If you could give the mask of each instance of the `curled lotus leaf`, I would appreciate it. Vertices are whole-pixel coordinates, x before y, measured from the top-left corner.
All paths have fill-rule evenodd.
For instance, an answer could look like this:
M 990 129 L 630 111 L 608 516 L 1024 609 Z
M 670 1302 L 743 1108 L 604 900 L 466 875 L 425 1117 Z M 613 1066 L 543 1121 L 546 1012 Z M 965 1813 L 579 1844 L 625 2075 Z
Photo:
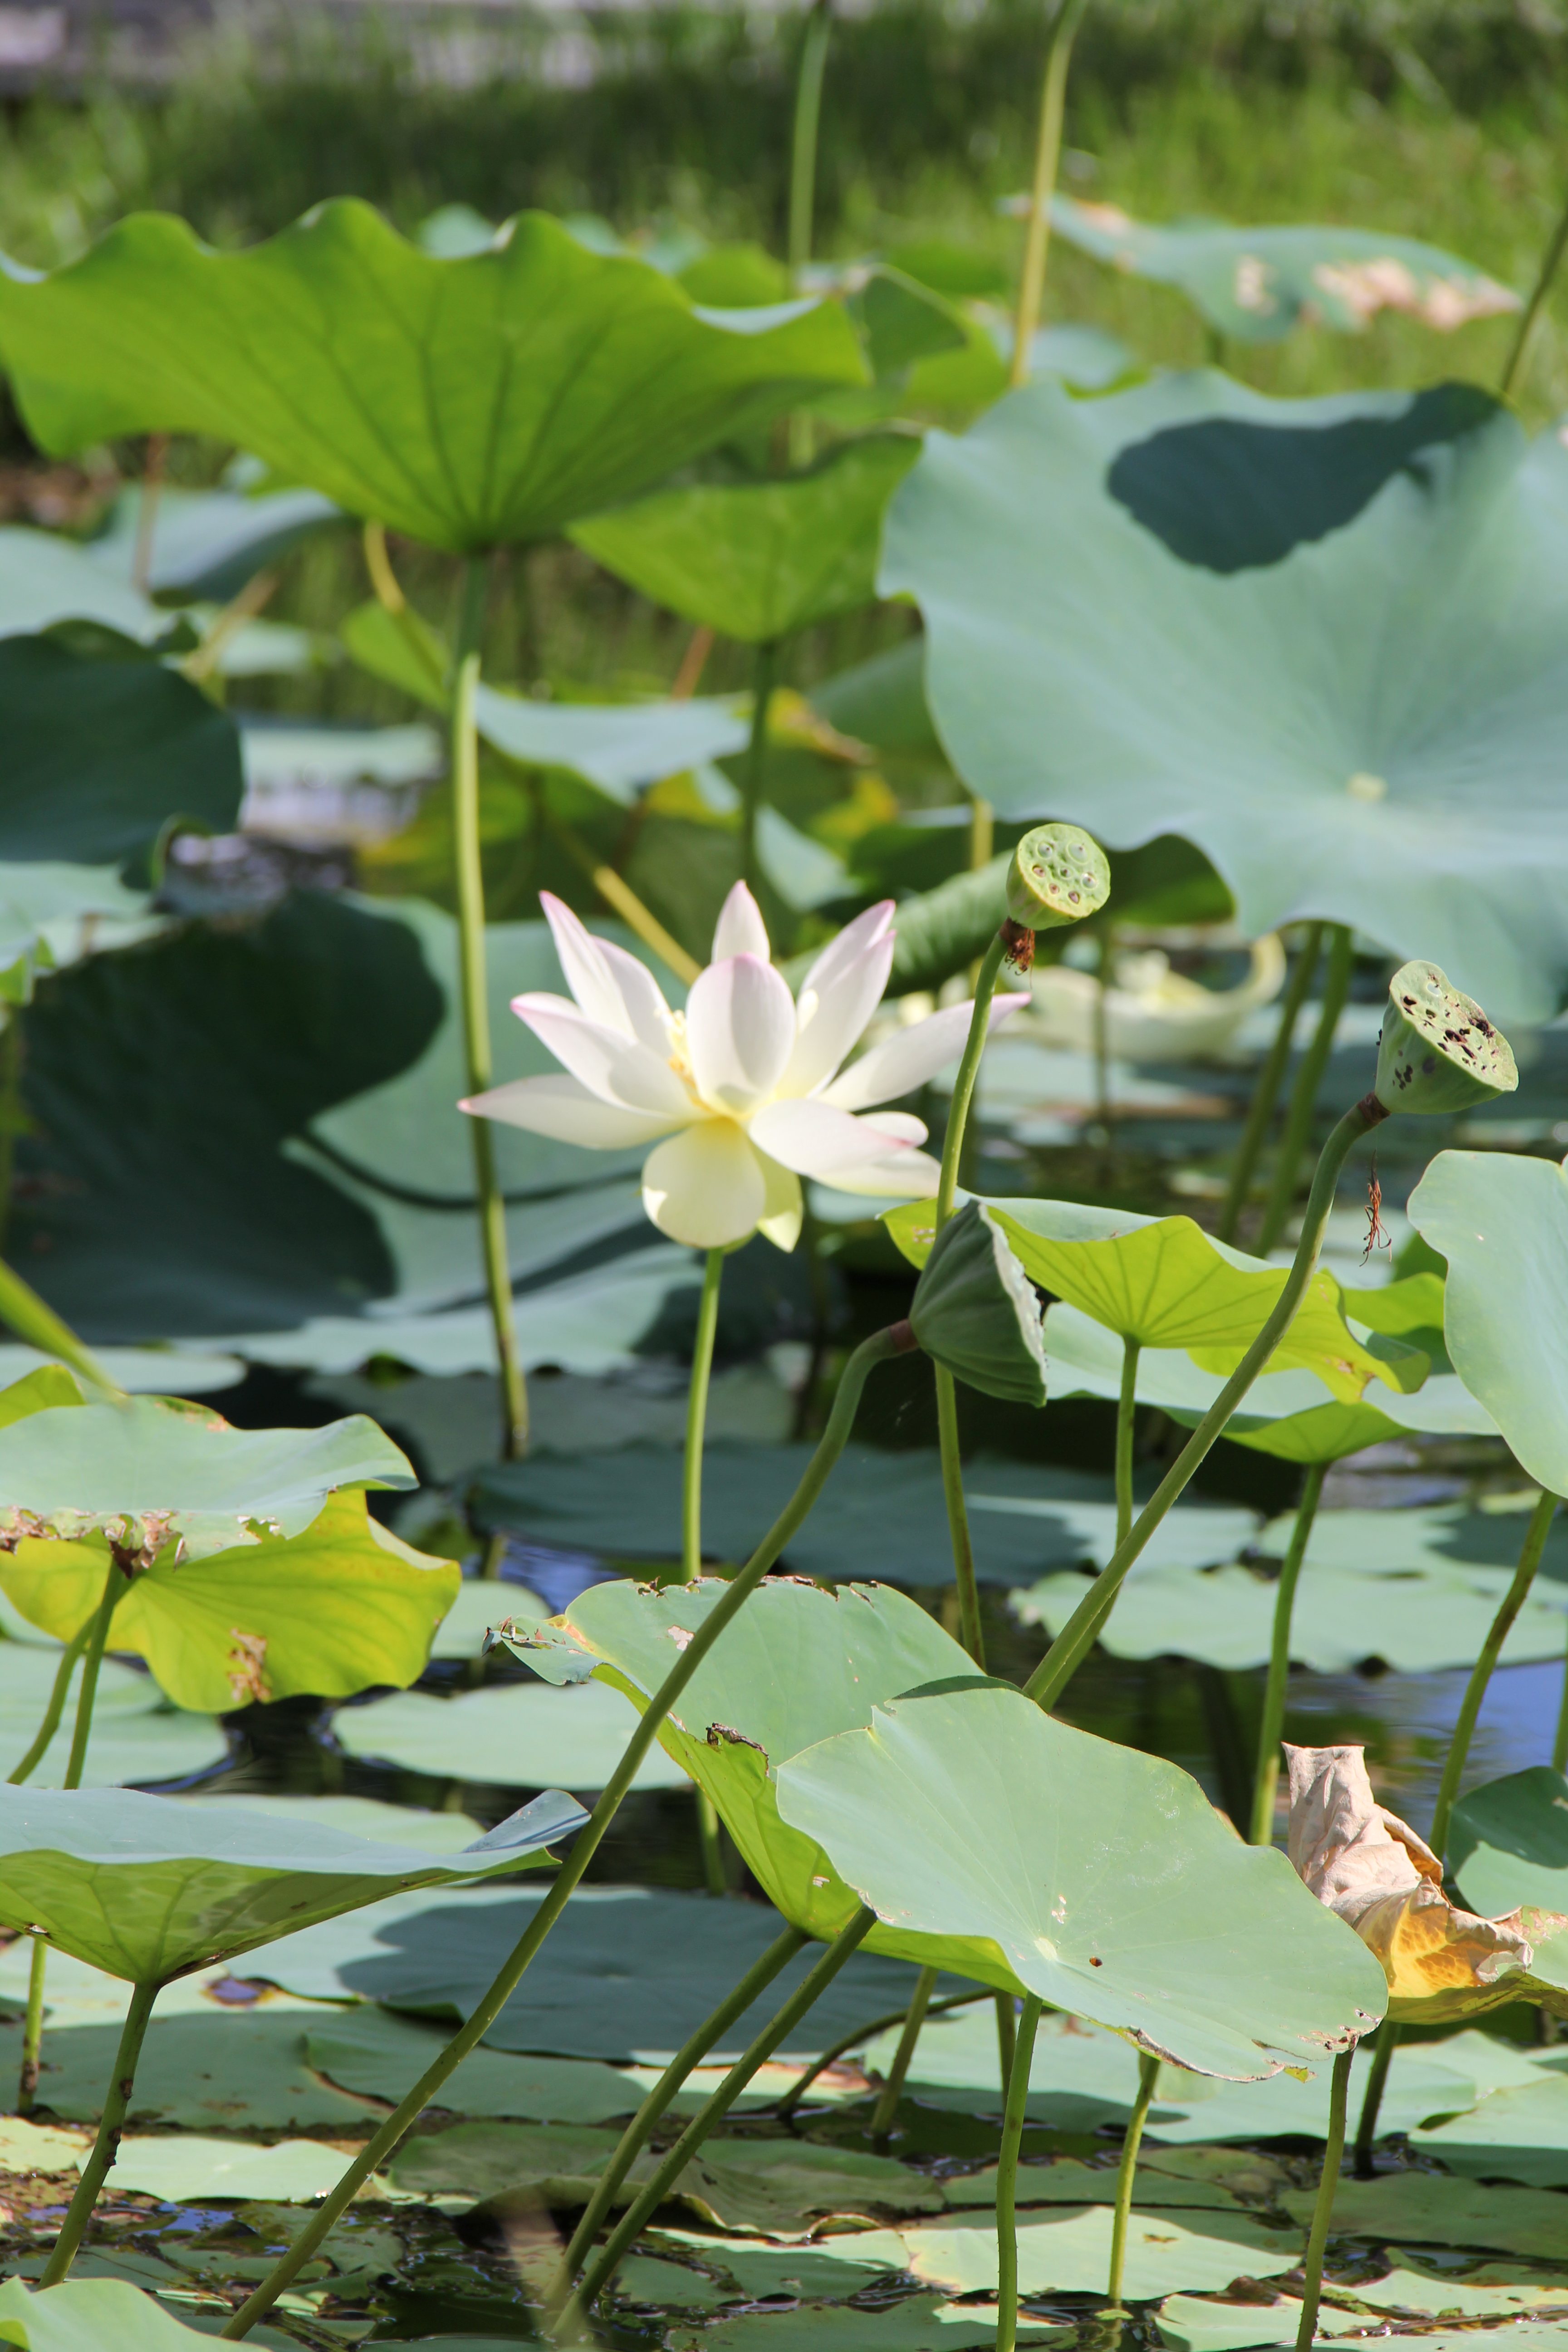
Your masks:
M 1384 1969 L 1388 1989 L 1388 2014 L 1397 2022 L 1448 2023 L 1521 1998 L 1568 2015 L 1568 1973 L 1553 1951 L 1546 1966 L 1565 1979 L 1560 1986 L 1534 1972 L 1537 1955 L 1568 1937 L 1568 1916 L 1521 1907 L 1492 1918 L 1461 1910 L 1444 1892 L 1442 1862 L 1407 1824 L 1376 1802 L 1360 1746 L 1300 1748 L 1286 1745 L 1290 1796 L 1289 1849 L 1291 1861 L 1308 1889 L 1355 1931 Z
M 1003 1399 L 1042 1407 L 1047 1399 L 1047 1370 L 1038 1302 L 1032 1286 L 994 1218 L 981 1203 L 970 1201 L 940 1234 L 917 1283 L 909 1318 L 917 1340 L 928 1355 L 971 1387 Z

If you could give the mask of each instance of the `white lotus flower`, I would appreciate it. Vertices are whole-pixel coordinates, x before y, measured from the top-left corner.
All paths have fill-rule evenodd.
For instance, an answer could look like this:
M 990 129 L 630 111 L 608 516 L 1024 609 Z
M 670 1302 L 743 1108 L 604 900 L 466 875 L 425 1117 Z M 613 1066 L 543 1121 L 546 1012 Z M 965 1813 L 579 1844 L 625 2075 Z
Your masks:
M 910 1093 L 958 1057 L 973 1008 L 960 1003 L 898 1033 L 842 1069 L 871 1018 L 889 978 L 894 944 L 890 899 L 862 914 L 831 942 L 807 972 L 796 1003 L 773 962 L 765 926 L 749 889 L 737 883 L 721 910 L 710 963 L 693 982 L 685 1012 L 671 1012 L 647 968 L 620 948 L 591 935 L 570 908 L 546 892 L 540 897 L 574 1000 L 531 992 L 513 999 L 512 1009 L 563 1066 L 562 1072 L 506 1083 L 462 1103 L 460 1108 L 558 1139 L 611 1150 L 658 1141 L 643 1168 L 643 1202 L 653 1223 L 674 1240 L 703 1250 L 740 1244 L 759 1229 L 781 1249 L 793 1248 L 802 1223 L 801 1176 L 875 1196 L 929 1197 L 937 1190 L 938 1163 L 921 1150 L 927 1128 L 907 1113 L 858 1113 Z M 1029 1001 L 1016 994 L 993 1000 L 992 1025 Z

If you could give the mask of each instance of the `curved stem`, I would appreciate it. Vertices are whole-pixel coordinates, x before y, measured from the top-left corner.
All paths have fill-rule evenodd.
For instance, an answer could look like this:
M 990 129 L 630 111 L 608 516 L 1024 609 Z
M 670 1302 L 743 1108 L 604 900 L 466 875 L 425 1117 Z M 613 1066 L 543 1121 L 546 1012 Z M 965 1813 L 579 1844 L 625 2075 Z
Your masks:
M 789 1927 L 781 1934 L 681 2048 L 639 2106 L 599 2179 L 549 2288 L 545 2301 L 546 2314 L 552 2315 L 565 2305 L 576 2275 L 618 2190 L 657 2123 L 690 2074 L 729 2028 L 809 1939 L 804 1932 Z
M 1535 281 L 1526 305 L 1499 385 L 1500 395 L 1505 398 L 1510 394 L 1521 369 L 1535 327 L 1568 243 L 1568 206 L 1564 207 L 1544 254 Z
M 115 2059 L 99 2131 L 39 2284 L 46 2288 L 59 2284 L 68 2273 L 104 2179 L 114 2161 L 132 2095 L 136 2063 L 159 1988 L 157 1983 L 135 1984 Z
M 1326 1142 L 1315 1172 L 1298 1248 L 1276 1304 L 1259 1333 L 1131 1528 L 1025 1686 L 1027 1694 L 1047 1707 L 1053 1706 L 1094 1643 L 1132 1564 L 1186 1486 L 1290 1326 L 1316 1266 L 1341 1168 L 1353 1145 L 1389 1115 L 1374 1095 L 1367 1094 L 1342 1118 Z
M 1273 1843 L 1275 1803 L 1288 1679 L 1294 1598 L 1308 1542 L 1320 1501 L 1327 1465 L 1314 1463 L 1308 1469 L 1293 1529 L 1277 1588 L 1269 1661 L 1259 1733 L 1249 1838 L 1256 1846 Z
M 592 2270 L 563 2314 L 554 2334 L 571 2339 L 629 2247 L 691 2159 L 763 2064 L 815 2003 L 876 1923 L 876 1913 L 862 1905 L 829 1946 L 796 1991 L 773 2017 L 687 2127 L 610 2237 Z
M 1257 1255 L 1267 1255 L 1283 1231 L 1294 1197 L 1301 1158 L 1310 1139 L 1320 1086 L 1325 1072 L 1353 971 L 1353 939 L 1349 926 L 1332 926 L 1320 1019 L 1295 1080 L 1274 1180 L 1257 1244 Z
M 7 1785 L 20 1785 L 29 1779 L 50 1744 L 58 1727 L 74 1669 L 92 1631 L 96 1619 L 89 1619 L 62 1652 L 50 1696 L 37 1734 L 18 1764 L 7 1776 Z
M 953 1213 L 960 1159 L 977 1076 L 989 1026 L 989 1011 L 1002 964 L 1007 952 L 1007 942 L 999 929 L 985 950 L 976 978 L 970 1025 L 950 1102 L 935 1207 L 935 1227 L 939 1233 Z
M 984 1642 L 972 1541 L 963 1487 L 955 1381 L 952 1373 L 940 1364 L 932 1364 L 938 1412 L 939 1455 L 958 1596 L 961 1642 L 981 1672 L 985 1668 Z
M 450 722 L 450 761 L 467 1092 L 473 1097 L 489 1088 L 492 1078 L 487 973 L 485 905 L 479 823 L 478 736 L 475 713 L 487 581 L 484 560 L 471 557 L 466 562 L 455 656 Z M 494 1331 L 501 1400 L 501 1454 L 506 1460 L 521 1457 L 528 1444 L 528 1400 L 517 1349 L 504 1204 L 497 1174 L 491 1125 L 481 1116 L 469 1120 L 487 1293 Z
M 826 1428 L 789 1504 L 691 1639 L 638 1719 L 614 1772 L 526 1931 L 466 2022 L 346 2169 L 336 2186 L 270 2273 L 220 2331 L 226 2340 L 245 2336 L 311 2255 L 363 2181 L 387 2158 L 456 2068 L 489 2030 L 546 1939 L 606 1832 L 661 1724 L 704 1659 L 806 1517 L 847 1443 L 867 1378 L 874 1366 L 916 1345 L 906 1321 L 872 1335 L 854 1351 L 845 1367 Z
M 797 79 L 791 158 L 787 257 L 792 278 L 796 278 L 811 257 L 821 95 L 831 26 L 831 0 L 813 0 L 803 36 Z
M 1110 2306 L 1121 2310 L 1128 2230 L 1131 2214 L 1137 2158 L 1148 2113 L 1152 2101 L 1160 2063 L 1157 2054 L 1141 2051 L 1138 2061 L 1139 2072 L 1138 2091 L 1125 2135 L 1118 2169 L 1107 2292 Z
M 1028 381 L 1030 347 L 1039 320 L 1049 246 L 1050 205 L 1058 176 L 1067 82 L 1072 45 L 1088 0 L 1063 0 L 1050 34 L 1044 71 L 1030 209 L 1015 331 L 1015 343 L 1009 376 L 1010 389 Z
M 817 2077 L 842 2056 L 868 2042 L 874 2034 L 905 2023 L 910 2011 L 906 2009 L 888 2013 L 853 2030 L 826 2049 L 788 2089 L 773 2110 L 776 2120 L 784 2121 L 795 2112 Z M 988 1988 L 968 1993 L 950 1996 L 927 2003 L 924 2014 L 928 2017 L 991 1999 Z
M 1400 2037 L 1400 2027 L 1386 2016 L 1378 2029 L 1363 2095 L 1355 2143 L 1355 2170 L 1357 2179 L 1370 2179 L 1373 2173 L 1373 2156 L 1379 2114 L 1389 2071 Z
M 683 1465 L 682 1503 L 682 1557 L 681 1581 L 690 1583 L 701 1574 L 701 1500 L 704 1434 L 724 1251 L 713 1248 L 707 1253 L 696 1330 L 689 1387 Z
M 1344 2148 L 1349 2082 L 1354 2046 L 1334 2059 L 1331 2073 L 1329 2127 L 1321 2174 L 1303 2267 L 1304 2278 L 1301 2315 L 1297 2336 L 1297 2352 L 1310 2352 L 1316 2331 L 1321 2287 L 1323 2260 Z
M 768 720 L 775 681 L 778 646 L 773 642 L 756 646 L 753 655 L 753 704 L 751 732 L 742 785 L 742 795 L 740 844 L 742 878 L 754 896 L 759 881 L 756 834 L 766 761 Z
M 1440 1861 L 1444 1858 L 1452 1811 L 1482 1703 L 1501 1651 L 1537 1572 L 1559 1496 L 1542 1491 L 1531 1516 L 1515 1575 L 1489 1628 L 1467 1685 L 1445 1763 L 1435 1808 L 1429 1843 Z
M 933 1967 L 921 1969 L 891 2065 L 879 2095 L 868 2127 L 873 2139 L 884 2138 L 889 2130 L 902 2095 L 905 2082 L 939 1973 Z
M 1016 2336 L 1018 2283 L 1016 2202 L 1016 2179 L 1037 2029 L 1043 2004 L 1037 1997 L 1026 1995 L 1018 2019 L 1015 2048 L 1008 2074 L 996 2179 L 996 2215 L 998 2287 L 997 2352 L 1014 2352 Z
M 1117 1545 L 1124 1543 L 1131 1527 L 1133 1501 L 1132 1485 L 1134 1419 L 1140 1343 L 1130 1337 L 1124 1339 L 1122 1369 L 1115 1441 L 1115 1486 L 1117 1514 Z
M 47 1949 L 47 1939 L 41 1934 L 36 1934 L 30 1958 L 28 1994 L 18 2087 L 17 2113 L 24 2116 L 30 2115 L 35 2105 L 40 2064 Z
M 1219 1240 L 1234 1243 L 1242 1212 L 1247 1205 L 1254 1176 L 1292 1046 L 1300 1013 L 1318 968 L 1325 924 L 1315 922 L 1307 925 L 1295 967 L 1284 994 L 1275 1035 L 1258 1077 L 1225 1201 L 1215 1228 Z

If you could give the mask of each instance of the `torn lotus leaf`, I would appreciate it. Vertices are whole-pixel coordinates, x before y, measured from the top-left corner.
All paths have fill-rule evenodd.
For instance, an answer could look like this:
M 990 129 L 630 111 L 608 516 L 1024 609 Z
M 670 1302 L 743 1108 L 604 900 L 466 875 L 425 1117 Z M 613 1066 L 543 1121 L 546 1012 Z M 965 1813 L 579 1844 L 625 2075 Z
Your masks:
M 1304 1885 L 1356 1932 L 1383 1965 L 1389 1988 L 1389 2017 L 1400 2022 L 1447 2022 L 1521 1998 L 1561 2011 L 1563 1991 L 1531 1976 L 1536 1944 L 1568 1930 L 1568 1916 L 1534 1911 L 1488 1918 L 1461 1909 L 1443 1892 L 1440 1859 L 1404 1822 L 1376 1802 L 1360 1746 L 1310 1748 L 1285 1746 L 1290 1792 L 1288 1853 Z

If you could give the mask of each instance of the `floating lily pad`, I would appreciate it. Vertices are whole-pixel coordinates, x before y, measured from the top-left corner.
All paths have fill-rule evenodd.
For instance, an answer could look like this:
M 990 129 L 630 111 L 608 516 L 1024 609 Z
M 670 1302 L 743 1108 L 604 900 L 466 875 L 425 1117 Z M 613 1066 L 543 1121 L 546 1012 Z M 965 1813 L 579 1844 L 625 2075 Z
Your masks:
M 996 2342 L 996 2316 L 984 2309 L 951 2304 L 939 2295 L 913 2295 L 882 2308 L 805 2305 L 794 2310 L 741 2315 L 708 2324 L 700 2336 L 675 2328 L 668 2339 L 675 2352 L 695 2352 L 699 2345 L 714 2352 L 978 2352 Z M 1017 2324 L 1016 2339 L 1020 2344 L 1067 2346 L 1076 2340 L 1076 2329 L 1031 2322 L 1026 2314 Z
M 461 1812 L 423 1811 L 408 1805 L 388 1803 L 364 1797 L 276 1793 L 232 1795 L 226 1792 L 224 1801 L 286 1821 L 315 1822 L 381 1842 L 401 1843 L 447 1856 L 477 1841 L 483 1833 L 481 1822 Z
M 518 2056 L 481 2047 L 468 2056 L 442 2087 L 437 2104 L 458 2115 L 480 2117 L 516 2117 L 565 2124 L 596 2124 L 630 2113 L 640 2101 L 641 2088 L 626 2075 L 593 2061 Z M 360 2095 L 395 2104 L 407 2095 L 444 2046 L 447 2034 L 369 2006 L 312 2024 L 307 2032 L 305 2045 L 310 2064 L 321 2075 Z
M 1503 2318 L 1510 2315 L 1561 2307 L 1568 2311 L 1568 2272 L 1552 2278 L 1538 2270 L 1508 2263 L 1484 2263 L 1468 2270 L 1463 2277 L 1423 2266 L 1390 2248 L 1398 2265 L 1379 2280 L 1362 2282 L 1352 2291 L 1357 2301 L 1373 2305 L 1377 2309 L 1447 2317 L 1471 2316 Z
M 1534 1767 L 1468 1791 L 1455 1807 L 1447 1858 L 1467 1901 L 1486 1916 L 1499 1916 L 1524 1904 L 1543 1911 L 1568 1912 L 1568 1779 L 1546 1767 Z
M 260 569 L 279 562 L 306 538 L 344 519 L 331 500 L 310 489 L 288 488 L 252 493 L 230 487 L 195 491 L 164 482 L 158 489 L 148 550 L 148 586 L 153 592 L 180 600 L 203 599 L 226 605 Z M 131 483 L 120 493 L 99 536 L 87 544 L 82 555 L 110 579 L 130 582 L 141 535 L 142 486 Z
M 694 2232 L 667 2231 L 660 2235 L 688 2250 L 695 2258 L 722 2269 L 745 2298 L 755 2300 L 774 2296 L 833 2299 L 846 2297 L 887 2273 L 903 2269 L 903 2242 L 891 2231 L 858 2231 L 826 2237 L 811 2244 L 784 2247 L 761 2240 L 727 2240 L 721 2244 Z
M 271 2131 L 331 2126 L 351 2135 L 377 2118 L 374 2108 L 316 2079 L 306 2063 L 307 2011 L 274 2006 L 227 2011 L 210 2003 L 202 2011 L 153 2019 L 138 2062 L 130 2121 L 207 2130 Z M 108 2023 L 51 2025 L 44 2042 L 37 2103 L 62 2119 L 96 2123 L 101 2114 L 105 2084 L 111 2079 L 120 2027 Z
M 1044 2162 L 1026 2162 L 1017 2168 L 1016 2202 L 1019 2209 L 1045 2204 L 1084 2205 L 1115 2192 L 1115 2168 L 1092 2167 L 1071 2158 L 1056 2158 Z M 1142 2207 L 1171 2207 L 1228 2210 L 1245 2210 L 1239 2200 L 1218 2181 L 1198 2178 L 1177 2177 L 1140 2163 L 1134 2173 L 1133 2200 Z M 997 2168 L 990 2165 L 974 2173 L 944 2179 L 943 2187 L 949 2208 L 995 2207 Z
M 123 637 L 146 645 L 169 634 L 173 618 L 130 584 L 129 570 L 123 584 L 72 540 L 39 530 L 10 524 L 0 528 L 0 636 L 40 634 L 62 620 L 92 621 Z
M 341 1711 L 333 1719 L 333 1737 L 348 1752 L 427 1774 L 520 1788 L 566 1787 L 594 1791 L 605 1786 L 636 1727 L 636 1717 L 625 1700 L 601 1685 L 558 1692 L 540 1685 L 501 1685 L 445 1697 L 413 1691 Z M 686 1786 L 687 1773 L 656 1746 L 639 1766 L 631 1785 L 641 1790 Z
M 665 2312 L 714 2309 L 734 2298 L 731 2290 L 690 2265 L 647 2255 L 634 2255 L 621 2263 L 616 2273 L 613 2291 L 617 2300 Z
M 1568 492 L 1568 456 L 1550 431 L 1530 445 L 1510 414 L 1472 386 L 1277 402 L 1210 373 L 1159 378 L 1134 390 L 1081 402 L 1045 380 L 1009 396 L 959 440 L 935 433 L 889 509 L 881 589 L 914 594 L 926 617 L 926 688 L 939 735 L 965 782 L 1012 820 L 1047 814 L 1090 824 L 1113 850 L 1178 831 L 1207 855 L 1236 897 L 1238 924 L 1249 939 L 1305 915 L 1351 925 L 1396 955 L 1431 957 L 1499 1021 L 1552 1019 L 1568 971 L 1568 904 L 1560 879 L 1568 852 L 1554 755 L 1568 702 L 1567 572 L 1554 520 Z M 1044 543 L 1072 545 L 1070 566 L 1040 563 Z
M 1223 2287 L 1241 2272 L 1262 2278 L 1288 2271 L 1301 2258 L 1301 2236 L 1237 2214 L 1190 2215 L 1180 2221 L 1166 2210 L 1133 2210 L 1129 2227 L 1123 2293 L 1135 2302 L 1182 2288 Z M 1110 2258 L 1111 2214 L 1110 2203 L 1054 2212 L 1049 2219 L 1023 2222 L 1017 2230 L 1018 2285 L 1024 2294 L 1066 2292 L 1103 2293 Z M 910 2269 L 917 2278 L 961 2294 L 997 2285 L 995 2227 L 937 2225 L 904 2231 Z
M 1437 2158 L 1451 2173 L 1476 2179 L 1513 2181 L 1542 2189 L 1568 2187 L 1568 2076 L 1546 2074 L 1528 2087 L 1495 2091 L 1469 2110 L 1412 2135 L 1412 2146 Z
M 1222 2301 L 1177 2294 L 1163 2300 L 1153 2315 L 1160 2341 L 1175 2352 L 1248 2352 L 1248 2347 L 1294 2345 L 1300 2316 L 1300 2305 L 1282 2299 L 1271 2304 Z
M 112 2179 L 116 2189 L 146 2195 L 168 2203 L 210 2202 L 261 2199 L 306 2203 L 326 2195 L 340 2180 L 347 2161 L 341 2148 L 308 2139 L 286 2139 L 270 2146 L 183 2132 L 155 2137 L 129 2136 L 121 2141 Z
M 80 2136 L 16 2116 L 0 2118 L 0 2174 L 67 2173 L 74 2170 L 84 2143 Z
M 1335 2191 L 1332 2223 L 1336 2231 L 1388 2243 L 1465 2247 L 1561 2261 L 1564 2252 L 1563 2199 L 1551 2190 L 1517 2187 L 1492 2187 L 1415 2169 L 1386 2174 L 1368 2182 L 1344 2178 Z M 1314 2191 L 1285 2191 L 1280 2200 L 1284 2208 L 1303 2222 L 1310 2218 Z
M 777 1802 L 784 1821 L 818 1840 L 843 1877 L 889 1925 L 889 1942 L 926 1955 L 1142 2038 L 1145 2045 L 1205 2073 L 1249 2081 L 1289 2066 L 1321 2067 L 1326 2055 L 1363 2033 L 1386 2005 L 1382 1969 L 1362 1943 L 1309 1895 L 1281 1853 L 1239 1844 L 1195 1784 L 1173 1765 L 1064 1727 L 1008 1685 L 977 1683 L 878 1706 L 869 1727 L 826 1739 L 777 1769 Z

